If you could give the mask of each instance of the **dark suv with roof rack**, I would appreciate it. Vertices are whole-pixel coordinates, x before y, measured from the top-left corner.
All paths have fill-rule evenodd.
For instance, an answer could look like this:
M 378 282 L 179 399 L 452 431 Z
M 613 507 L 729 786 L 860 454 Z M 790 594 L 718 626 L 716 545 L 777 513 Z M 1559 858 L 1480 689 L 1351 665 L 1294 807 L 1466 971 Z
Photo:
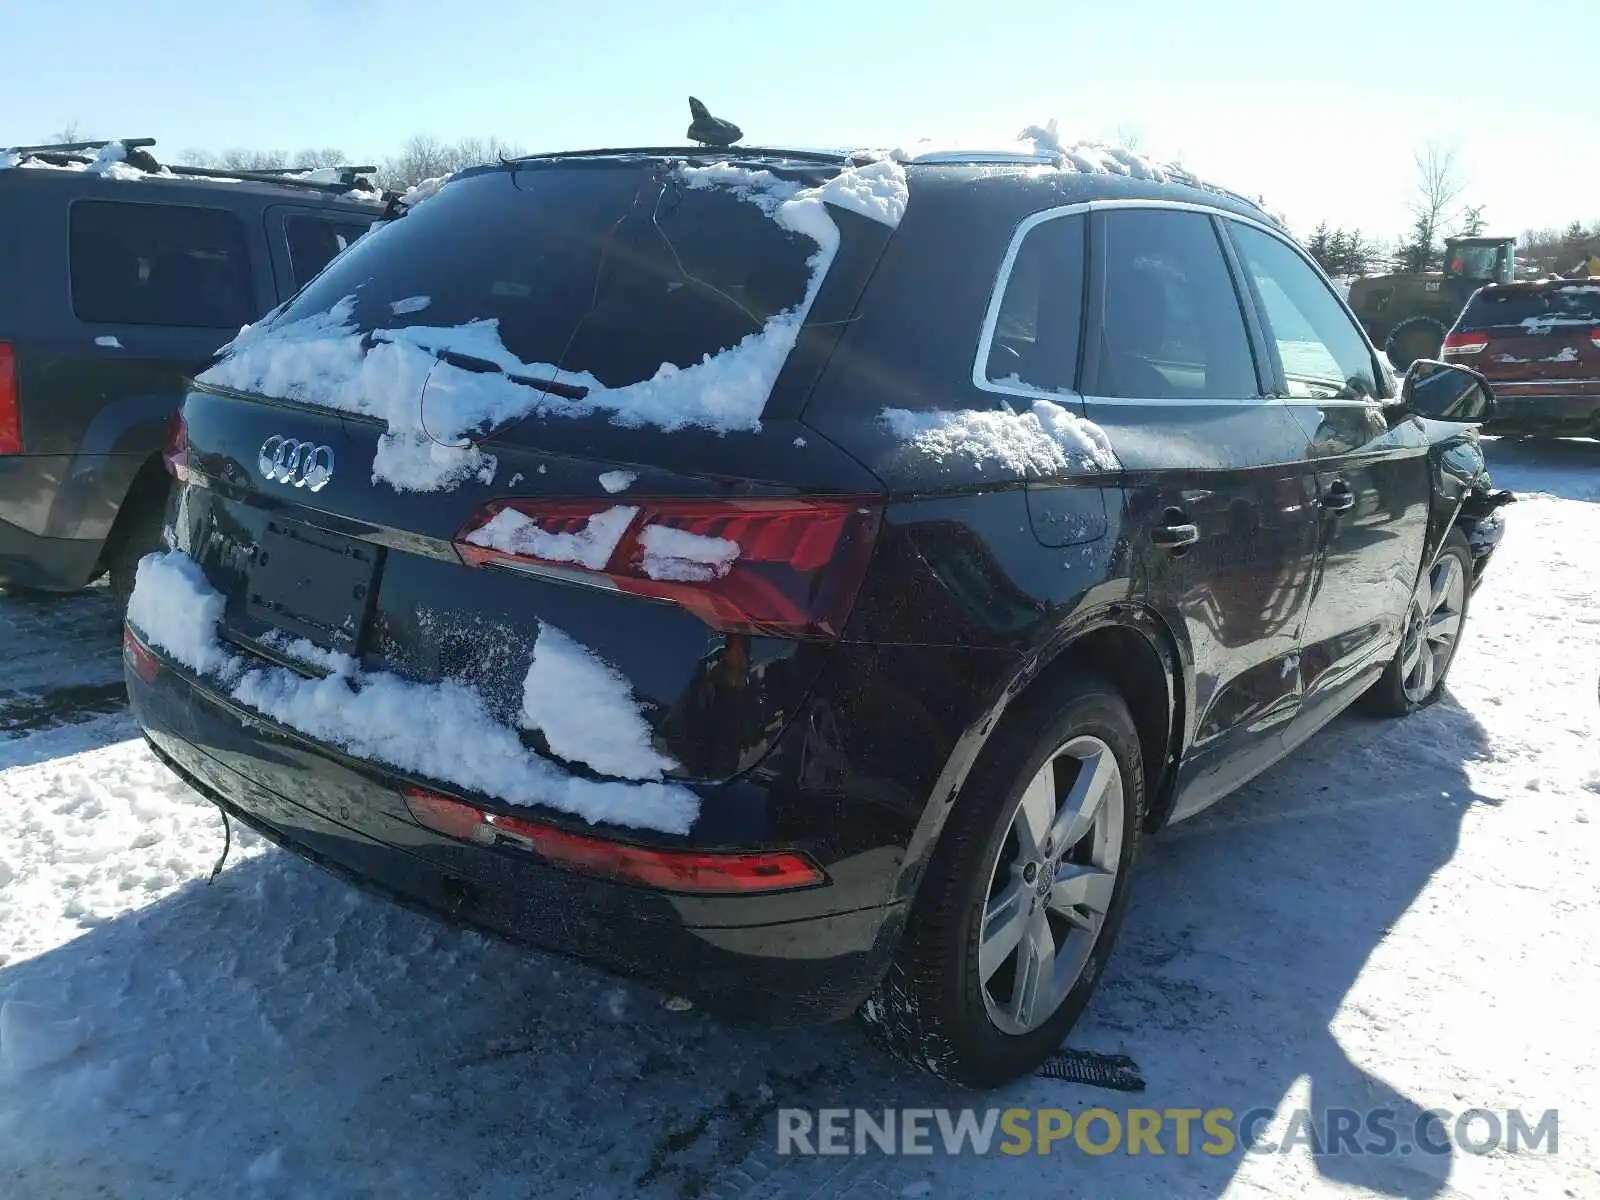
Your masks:
M 124 641 L 131 706 L 158 757 L 231 816 L 353 881 L 450 917 L 639 976 L 739 1018 L 815 1022 L 859 1012 L 875 1038 L 916 1065 L 975 1086 L 1010 1080 L 1053 1053 L 1088 1000 L 1122 918 L 1139 837 L 1197 812 L 1270 766 L 1357 700 L 1397 716 L 1437 700 L 1501 522 L 1471 424 L 1493 406 L 1480 375 L 1436 362 L 1415 364 L 1397 397 L 1360 325 L 1305 253 L 1254 205 L 1129 155 L 1079 147 L 1062 153 L 901 158 L 759 150 L 618 150 L 516 160 L 467 172 L 354 248 L 196 380 L 170 451 L 180 488 L 169 550 L 141 562 Z
M 75 590 L 109 570 L 113 594 L 124 604 L 138 557 L 157 546 L 169 488 L 159 451 L 188 381 L 237 330 L 294 293 L 379 216 L 381 198 L 359 168 L 241 174 L 158 164 L 149 150 L 151 139 L 0 149 L 0 405 L 0 586 L 55 592 Z

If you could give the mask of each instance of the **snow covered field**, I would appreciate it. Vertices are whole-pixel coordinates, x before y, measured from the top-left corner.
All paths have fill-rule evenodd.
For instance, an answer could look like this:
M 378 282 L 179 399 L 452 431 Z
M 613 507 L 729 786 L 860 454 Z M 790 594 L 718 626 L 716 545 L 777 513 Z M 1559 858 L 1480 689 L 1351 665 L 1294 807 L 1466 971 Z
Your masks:
M 1171 1197 L 1329 1195 L 1586 1197 L 1600 1195 L 1600 817 L 1600 443 L 1498 443 L 1489 451 L 1498 482 L 1525 496 L 1508 511 L 1506 544 L 1476 600 L 1448 699 L 1407 723 L 1347 717 L 1242 794 L 1146 845 L 1134 907 L 1108 974 L 1072 1045 L 1132 1057 L 1147 1086 L 1139 1096 L 1039 1078 L 994 1096 L 996 1106 L 1253 1108 L 1560 1109 L 1560 1152 L 1419 1157 L 1086 1155 L 1064 1145 L 1049 1157 L 781 1159 L 775 1152 L 775 1109 L 991 1104 L 899 1068 L 870 1051 L 851 1026 L 780 1032 L 735 1030 L 585 968 L 458 932 L 370 899 L 244 833 L 214 886 L 204 882 L 223 845 L 219 817 L 150 758 L 116 699 L 119 646 L 103 589 L 49 605 L 0 595 L 0 1197 L 513 1197 L 574 1195 Z

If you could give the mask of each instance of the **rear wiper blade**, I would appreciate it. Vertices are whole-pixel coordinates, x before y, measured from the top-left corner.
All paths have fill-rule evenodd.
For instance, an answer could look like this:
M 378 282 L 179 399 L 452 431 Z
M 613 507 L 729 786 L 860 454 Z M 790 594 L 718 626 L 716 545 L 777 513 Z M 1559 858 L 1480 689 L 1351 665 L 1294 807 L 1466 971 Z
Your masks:
M 589 393 L 588 387 L 507 371 L 495 362 L 450 349 L 440 348 L 433 351 L 436 358 L 462 369 L 478 373 L 498 373 L 517 383 L 537 388 L 544 392 L 574 401 L 585 399 Z

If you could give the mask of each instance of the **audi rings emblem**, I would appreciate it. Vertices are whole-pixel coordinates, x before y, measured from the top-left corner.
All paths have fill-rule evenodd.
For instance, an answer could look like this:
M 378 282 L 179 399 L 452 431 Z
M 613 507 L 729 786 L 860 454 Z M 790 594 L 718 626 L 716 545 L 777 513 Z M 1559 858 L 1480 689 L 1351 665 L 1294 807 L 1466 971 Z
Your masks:
M 258 462 L 259 471 L 264 479 L 307 489 L 313 492 L 319 491 L 330 482 L 334 467 L 334 452 L 330 446 L 274 435 L 264 442 L 260 450 Z

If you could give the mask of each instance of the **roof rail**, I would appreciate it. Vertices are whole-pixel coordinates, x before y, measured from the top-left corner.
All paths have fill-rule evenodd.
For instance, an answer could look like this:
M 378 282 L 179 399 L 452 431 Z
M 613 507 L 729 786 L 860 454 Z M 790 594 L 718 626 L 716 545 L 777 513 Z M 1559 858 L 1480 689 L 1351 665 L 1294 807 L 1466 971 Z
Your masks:
M 583 150 L 549 152 L 519 155 L 504 161 L 511 162 L 633 156 L 657 157 L 662 156 L 710 157 L 736 159 L 742 157 L 783 157 L 795 160 L 830 165 L 845 164 L 851 156 L 850 150 L 828 151 L 738 145 L 722 148 L 696 145 L 692 146 L 655 146 L 602 148 Z
M 36 155 L 47 160 L 62 163 L 91 160 L 92 154 L 112 144 L 120 144 L 125 150 L 141 152 L 134 164 L 150 171 L 158 168 L 176 176 L 250 181 L 311 190 L 336 195 L 354 190 L 371 193 L 375 199 L 386 195 L 369 177 L 377 172 L 377 166 L 340 165 L 322 168 L 271 167 L 248 170 L 234 170 L 175 164 L 159 164 L 146 148 L 155 145 L 155 138 L 125 138 L 0 148 L 21 155 Z M 306 174 L 318 170 L 337 171 L 336 181 L 304 178 Z
M 375 173 L 377 167 L 360 167 L 342 166 L 335 169 L 339 172 L 338 181 L 311 180 L 301 177 L 301 173 L 319 169 L 315 168 L 269 168 L 245 171 L 172 164 L 164 168 L 177 176 L 239 180 L 303 188 L 333 194 L 342 194 L 352 190 L 370 191 L 375 197 L 381 192 L 378 186 L 365 176 Z
M 54 144 L 11 146 L 0 147 L 5 150 L 20 154 L 51 153 L 68 153 L 100 150 L 116 141 L 130 149 L 147 147 L 155 144 L 156 138 L 128 138 L 58 143 Z

